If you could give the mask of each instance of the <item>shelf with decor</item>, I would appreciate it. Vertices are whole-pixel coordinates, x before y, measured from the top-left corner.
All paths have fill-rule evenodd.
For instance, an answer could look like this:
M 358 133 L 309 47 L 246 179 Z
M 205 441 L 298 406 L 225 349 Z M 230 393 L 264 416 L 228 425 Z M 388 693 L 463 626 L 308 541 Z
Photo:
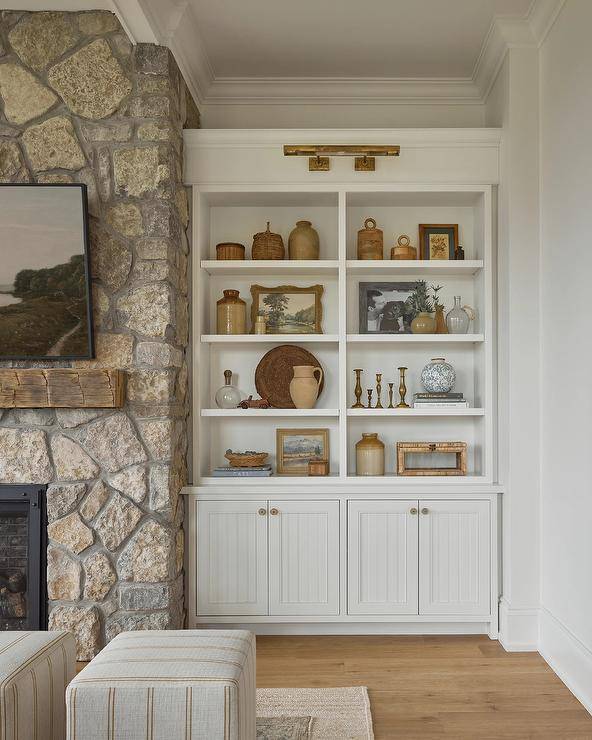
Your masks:
M 446 260 L 434 261 L 417 259 L 415 260 L 384 260 L 380 261 L 370 260 L 346 260 L 346 268 L 348 275 L 356 276 L 372 274 L 379 272 L 383 274 L 403 274 L 417 276 L 441 277 L 460 276 L 473 276 L 483 269 L 484 264 L 483 260 Z
M 277 344 L 298 343 L 302 344 L 315 343 L 336 343 L 340 340 L 337 334 L 320 334 L 316 335 L 310 334 L 280 334 L 274 335 L 270 334 L 260 335 L 249 334 L 233 335 L 224 335 L 214 334 L 212 335 L 202 335 L 200 341 L 204 343 L 241 344 L 259 344 L 264 343 Z
M 340 413 L 338 408 L 322 408 L 304 409 L 292 408 L 281 409 L 277 408 L 261 409 L 250 408 L 246 409 L 236 409 L 205 408 L 200 410 L 203 417 L 239 418 L 246 417 L 273 418 L 290 417 L 338 417 Z
M 486 410 L 482 408 L 417 408 L 412 407 L 408 408 L 395 408 L 391 409 L 387 408 L 378 409 L 374 408 L 349 408 L 346 412 L 348 416 L 357 417 L 411 417 L 440 416 L 484 416 Z
M 338 275 L 339 262 L 335 260 L 212 260 L 202 260 L 201 267 L 208 275 L 219 275 L 227 277 L 250 275 L 280 276 L 297 275 Z
M 471 344 L 484 342 L 485 338 L 483 334 L 464 334 L 462 335 L 444 334 L 347 334 L 347 342 L 352 343 L 409 344 Z

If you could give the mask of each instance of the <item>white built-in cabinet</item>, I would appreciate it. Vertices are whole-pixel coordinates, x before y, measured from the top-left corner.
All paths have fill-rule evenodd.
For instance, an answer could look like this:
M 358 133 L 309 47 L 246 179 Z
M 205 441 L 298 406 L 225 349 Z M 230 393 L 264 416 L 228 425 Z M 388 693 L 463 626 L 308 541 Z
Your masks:
M 269 625 L 272 630 L 361 631 L 482 631 L 497 635 L 499 510 L 502 490 L 497 481 L 496 211 L 500 134 L 497 129 L 421 130 L 286 130 L 277 131 L 205 130 L 185 132 L 185 175 L 192 192 L 192 485 L 185 489 L 189 505 L 186 520 L 188 625 L 224 624 Z M 439 295 L 448 310 L 457 294 L 477 313 L 468 335 L 367 334 L 359 324 L 360 282 L 421 280 L 443 286 Z M 309 286 L 323 284 L 322 333 L 293 335 L 216 335 L 216 303 L 225 288 L 238 289 L 250 309 L 252 284 Z M 313 353 L 324 370 L 325 389 L 313 409 L 218 409 L 214 395 L 229 368 L 242 394 L 257 396 L 254 371 L 264 354 L 279 344 L 298 344 Z M 329 430 L 329 477 L 213 478 L 226 450 L 264 449 L 275 466 L 276 429 L 320 428 Z M 458 387 L 469 401 L 468 408 L 387 408 L 387 382 L 393 382 L 397 404 L 398 366 L 407 366 L 407 401 L 421 388 L 421 370 L 432 357 L 445 357 L 456 369 Z M 395 472 L 397 441 L 465 441 L 468 445 L 468 474 L 463 477 L 404 477 Z M 329 172 L 309 172 L 306 157 L 283 157 L 282 144 L 400 144 L 400 158 L 377 158 L 375 172 L 355 172 L 351 158 L 332 158 Z M 320 260 L 252 261 L 250 250 L 253 234 L 265 230 L 266 221 L 286 239 L 297 220 L 310 219 L 320 235 Z M 389 260 L 390 250 L 400 234 L 408 234 L 416 247 L 419 224 L 457 224 L 466 260 Z M 363 432 L 378 432 L 386 447 L 386 475 L 361 478 L 356 475 L 355 446 Z M 357 233 L 369 216 L 384 230 L 384 260 L 359 262 L 356 251 Z M 383 409 L 354 408 L 354 368 L 363 368 L 363 390 L 374 387 L 376 373 L 383 373 Z M 232 240 L 246 245 L 245 261 L 217 261 L 216 243 Z

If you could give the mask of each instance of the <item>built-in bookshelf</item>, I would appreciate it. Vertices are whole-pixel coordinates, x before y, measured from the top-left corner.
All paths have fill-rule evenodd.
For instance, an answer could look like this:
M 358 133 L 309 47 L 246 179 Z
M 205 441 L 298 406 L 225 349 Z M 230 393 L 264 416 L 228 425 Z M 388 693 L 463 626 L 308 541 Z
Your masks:
M 194 188 L 194 476 L 196 485 L 247 485 L 244 479 L 212 479 L 210 470 L 224 463 L 224 450 L 258 449 L 267 451 L 275 468 L 276 428 L 329 428 L 331 476 L 314 484 L 360 483 L 355 474 L 355 444 L 363 432 L 376 431 L 385 444 L 388 475 L 371 483 L 415 485 L 415 479 L 395 475 L 395 445 L 397 441 L 467 441 L 469 474 L 463 479 L 433 479 L 440 485 L 488 484 L 494 482 L 494 362 L 492 212 L 491 186 L 404 185 L 378 182 L 370 188 L 324 189 L 316 185 L 308 191 L 296 186 L 233 185 L 231 189 L 205 185 Z M 431 285 L 442 285 L 441 300 L 449 311 L 457 294 L 476 310 L 476 318 L 467 335 L 371 334 L 359 333 L 359 282 L 412 281 L 423 278 Z M 220 336 L 215 333 L 215 305 L 225 288 L 239 289 L 250 317 L 251 284 L 271 286 L 289 284 L 303 287 L 318 283 L 324 285 L 322 334 Z M 241 393 L 258 397 L 254 381 L 255 368 L 264 354 L 275 345 L 294 343 L 307 349 L 317 357 L 325 373 L 325 387 L 314 409 L 217 409 L 213 395 L 223 383 L 223 370 L 231 369 Z M 456 390 L 462 391 L 469 402 L 468 408 L 354 409 L 354 368 L 363 368 L 363 388 L 374 388 L 376 372 L 383 372 L 383 405 L 389 380 L 398 386 L 398 365 L 407 366 L 407 400 L 422 389 L 419 372 L 432 357 L 444 357 L 456 367 Z M 319 261 L 217 261 L 215 247 L 218 242 L 233 241 L 245 244 L 248 258 L 254 233 L 265 230 L 266 222 L 286 240 L 297 220 L 309 219 L 321 237 Z M 466 259 L 459 261 L 391 261 L 388 256 L 399 235 L 408 234 L 416 247 L 418 223 L 457 223 Z M 357 261 L 356 257 L 357 232 L 371 216 L 384 232 L 384 261 Z M 274 476 L 256 481 L 258 485 L 298 485 L 303 479 Z M 417 481 L 425 486 L 430 479 L 422 478 Z

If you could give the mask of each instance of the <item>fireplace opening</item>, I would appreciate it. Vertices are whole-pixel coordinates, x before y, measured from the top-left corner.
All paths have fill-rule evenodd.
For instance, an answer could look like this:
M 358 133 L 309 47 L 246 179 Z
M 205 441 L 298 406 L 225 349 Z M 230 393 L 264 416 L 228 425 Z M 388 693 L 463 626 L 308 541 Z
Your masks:
M 15 486 L 1 485 L 0 490 L 0 631 L 47 629 L 46 561 L 47 527 L 45 505 L 46 486 Z

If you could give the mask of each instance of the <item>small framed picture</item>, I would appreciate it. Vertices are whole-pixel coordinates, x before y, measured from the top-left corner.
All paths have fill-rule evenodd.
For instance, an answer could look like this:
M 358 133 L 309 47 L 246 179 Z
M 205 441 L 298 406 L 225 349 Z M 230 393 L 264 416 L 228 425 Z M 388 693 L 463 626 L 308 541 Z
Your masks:
M 455 260 L 455 252 L 458 245 L 458 224 L 419 224 L 419 237 L 420 253 L 421 259 L 428 260 Z
M 276 429 L 276 466 L 278 475 L 308 476 L 308 463 L 312 460 L 329 460 L 329 429 Z
M 287 285 L 275 287 L 265 287 L 258 285 L 251 285 L 252 298 L 251 317 L 251 325 L 254 326 L 257 316 L 262 314 L 266 319 L 267 334 L 322 334 L 322 304 L 321 299 L 324 289 L 322 285 L 315 285 L 308 287 L 298 287 Z
M 415 292 L 417 288 L 417 282 L 390 282 L 386 283 L 370 282 L 359 282 L 359 334 L 400 334 L 411 333 L 411 322 L 416 315 L 413 298 Z

